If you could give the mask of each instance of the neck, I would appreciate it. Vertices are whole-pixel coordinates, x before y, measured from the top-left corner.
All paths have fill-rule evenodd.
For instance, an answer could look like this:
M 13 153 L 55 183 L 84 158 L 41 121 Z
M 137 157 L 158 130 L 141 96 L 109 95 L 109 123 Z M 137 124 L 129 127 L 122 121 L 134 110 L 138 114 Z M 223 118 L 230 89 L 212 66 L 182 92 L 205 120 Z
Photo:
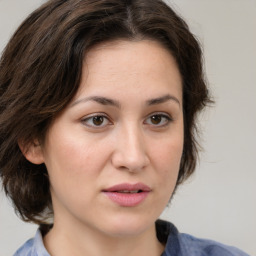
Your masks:
M 74 256 L 92 256 L 96 255 L 113 256 L 117 255 L 120 256 L 137 256 L 141 255 L 158 256 L 164 251 L 164 246 L 157 240 L 155 226 L 154 224 L 142 233 L 134 235 L 116 236 L 110 236 L 106 234 L 102 234 L 101 232 L 85 227 L 73 225 L 67 226 L 59 225 L 62 223 L 55 223 L 53 227 L 44 238 L 44 244 L 50 255 L 59 256 L 73 255 Z

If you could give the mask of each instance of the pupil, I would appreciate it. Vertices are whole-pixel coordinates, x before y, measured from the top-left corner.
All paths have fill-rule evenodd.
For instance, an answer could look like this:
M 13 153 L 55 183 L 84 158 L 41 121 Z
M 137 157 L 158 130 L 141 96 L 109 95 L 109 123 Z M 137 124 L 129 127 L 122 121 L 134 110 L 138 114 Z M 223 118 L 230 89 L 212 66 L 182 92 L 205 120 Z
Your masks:
M 97 125 L 98 126 L 102 124 L 103 122 L 103 117 L 101 116 L 95 116 L 97 117 L 93 117 L 93 121 L 94 125 Z
M 157 115 L 153 116 L 151 118 L 152 123 L 155 124 L 159 124 L 161 121 L 161 116 Z

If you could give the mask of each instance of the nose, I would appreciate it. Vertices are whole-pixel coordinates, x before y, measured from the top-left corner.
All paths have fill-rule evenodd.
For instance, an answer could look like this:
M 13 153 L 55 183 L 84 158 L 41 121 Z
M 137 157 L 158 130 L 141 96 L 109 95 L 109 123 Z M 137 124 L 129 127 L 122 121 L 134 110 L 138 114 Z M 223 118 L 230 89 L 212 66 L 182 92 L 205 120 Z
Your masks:
M 143 170 L 147 166 L 148 166 L 150 161 L 146 149 L 146 145 L 142 130 L 140 128 L 130 124 L 125 127 L 118 132 L 115 143 L 115 149 L 112 156 L 112 163 L 114 167 L 120 170 L 125 170 L 131 172 L 137 172 Z

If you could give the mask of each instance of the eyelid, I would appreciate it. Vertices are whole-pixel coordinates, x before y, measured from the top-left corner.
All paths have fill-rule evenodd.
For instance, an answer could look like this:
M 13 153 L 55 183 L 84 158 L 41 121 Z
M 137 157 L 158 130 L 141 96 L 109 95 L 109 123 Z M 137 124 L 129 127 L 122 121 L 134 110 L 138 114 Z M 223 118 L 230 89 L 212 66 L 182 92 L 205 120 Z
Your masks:
M 164 111 L 155 111 L 157 112 L 152 112 L 146 116 L 146 118 L 151 116 L 158 115 L 164 116 L 168 118 L 173 119 L 171 114 Z
M 110 118 L 104 113 L 94 113 L 83 117 L 81 120 L 82 124 L 87 127 L 89 128 L 96 129 L 103 129 L 107 127 L 108 125 L 112 124 L 112 122 Z M 101 117 L 105 118 L 108 122 L 107 124 L 100 126 L 94 125 L 90 125 L 85 122 L 95 117 Z
M 154 112 L 150 114 L 146 117 L 144 122 L 142 123 L 145 123 L 145 121 L 153 116 L 160 116 L 167 119 L 167 122 L 163 124 L 157 125 L 159 124 L 153 125 L 155 124 L 151 124 L 149 125 L 155 128 L 160 128 L 168 126 L 173 120 L 172 116 L 169 114 L 165 112 Z

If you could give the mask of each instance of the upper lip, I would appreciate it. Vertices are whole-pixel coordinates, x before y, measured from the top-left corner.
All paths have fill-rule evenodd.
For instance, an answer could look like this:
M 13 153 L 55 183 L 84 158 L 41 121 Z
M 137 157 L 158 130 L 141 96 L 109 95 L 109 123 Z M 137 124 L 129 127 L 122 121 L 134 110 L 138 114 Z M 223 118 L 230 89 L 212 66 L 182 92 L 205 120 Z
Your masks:
M 121 183 L 123 184 L 118 184 L 103 190 L 105 192 L 109 192 L 126 191 L 137 191 L 150 192 L 151 190 L 152 189 L 148 186 L 142 183 L 131 184 L 129 183 Z

